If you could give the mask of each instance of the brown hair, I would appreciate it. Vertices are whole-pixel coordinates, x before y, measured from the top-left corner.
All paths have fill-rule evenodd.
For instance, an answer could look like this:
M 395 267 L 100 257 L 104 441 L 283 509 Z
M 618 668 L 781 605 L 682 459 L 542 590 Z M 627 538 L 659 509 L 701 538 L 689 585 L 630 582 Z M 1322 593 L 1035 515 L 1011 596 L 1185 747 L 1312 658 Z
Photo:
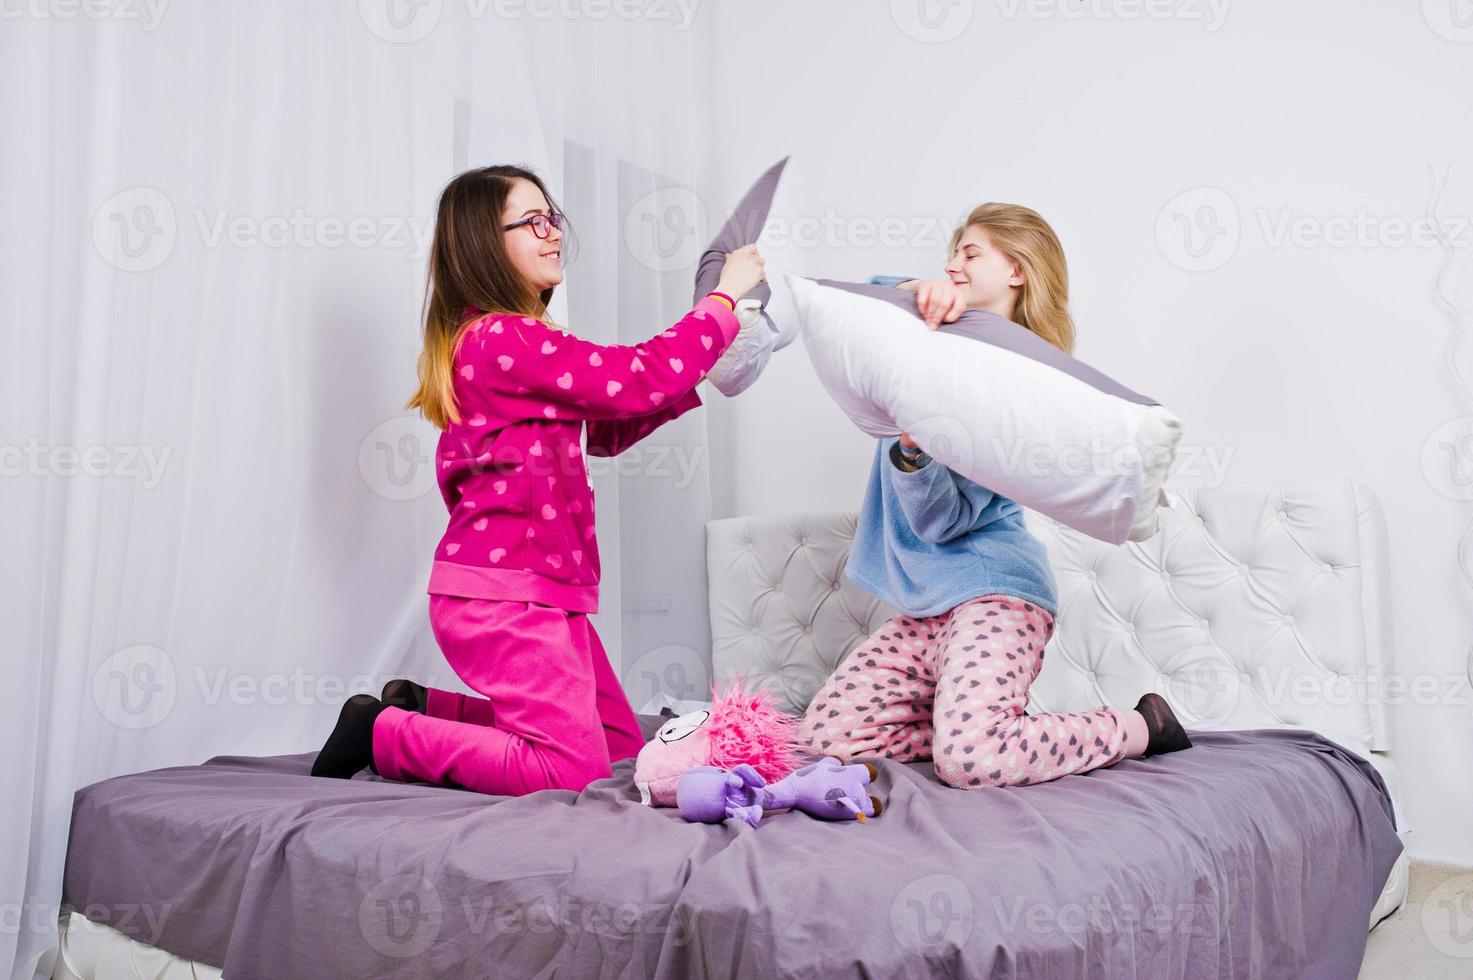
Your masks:
M 405 407 L 416 408 L 441 430 L 460 419 L 453 388 L 454 355 L 465 330 L 474 318 L 461 316 L 466 308 L 544 318 L 554 292 L 552 288 L 536 294 L 514 268 L 507 255 L 502 227 L 505 202 L 516 180 L 528 180 L 538 187 L 555 213 L 559 210 L 541 179 L 531 171 L 518 166 L 500 165 L 469 170 L 451 179 L 440 195 L 430 256 L 423 319 L 423 347 L 417 365 L 419 385 Z
M 973 209 L 964 223 L 952 233 L 949 254 L 953 254 L 967 228 L 975 226 L 985 229 L 998 249 L 1020 265 L 1024 274 L 1020 297 L 1014 311 L 1016 321 L 1063 351 L 1072 353 L 1075 343 L 1075 329 L 1068 307 L 1068 276 L 1064 252 L 1056 233 L 1038 213 L 1024 206 L 1000 203 L 984 203 Z

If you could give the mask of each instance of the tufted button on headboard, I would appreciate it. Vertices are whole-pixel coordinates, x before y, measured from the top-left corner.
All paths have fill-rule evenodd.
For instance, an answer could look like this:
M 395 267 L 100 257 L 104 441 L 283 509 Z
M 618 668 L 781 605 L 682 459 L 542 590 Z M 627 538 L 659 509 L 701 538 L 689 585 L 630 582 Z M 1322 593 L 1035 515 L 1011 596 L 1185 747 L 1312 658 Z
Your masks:
M 1375 695 L 1390 662 L 1386 538 L 1382 510 L 1368 487 L 1347 479 L 1294 481 L 1178 491 L 1176 508 L 1162 510 L 1160 533 L 1143 542 L 1115 546 L 1098 542 L 1029 511 L 1026 521 L 1048 550 L 1058 588 L 1060 611 L 1040 676 L 1030 691 L 1030 711 L 1076 711 L 1106 705 L 1129 708 L 1148 689 L 1165 695 L 1189 728 L 1303 726 L 1384 752 L 1389 746 L 1383 706 Z M 833 668 L 894 611 L 842 576 L 858 516 L 852 512 L 717 520 L 708 525 L 707 555 L 715 677 L 741 674 L 777 693 L 790 710 L 801 713 Z

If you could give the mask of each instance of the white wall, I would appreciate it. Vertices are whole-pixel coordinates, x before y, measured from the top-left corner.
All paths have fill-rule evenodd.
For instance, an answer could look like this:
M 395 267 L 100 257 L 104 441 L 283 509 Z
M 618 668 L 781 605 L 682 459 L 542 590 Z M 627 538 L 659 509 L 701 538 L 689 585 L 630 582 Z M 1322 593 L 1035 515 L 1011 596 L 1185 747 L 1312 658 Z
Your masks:
M 1445 265 L 1448 294 L 1473 311 L 1473 131 L 1467 126 L 1473 40 L 1439 5 L 1357 2 L 1132 4 L 1127 0 L 1017 5 L 1005 0 L 932 4 L 945 41 L 923 41 L 904 30 L 915 3 L 749 2 L 719 10 L 716 104 L 724 133 L 720 187 L 728 204 L 764 165 L 793 153 L 785 195 L 809 219 L 842 218 L 818 245 L 767 248 L 771 267 L 855 280 L 877 273 L 932 274 L 943 263 L 944 237 L 898 248 L 868 245 L 866 220 L 950 221 L 983 199 L 1025 203 L 1043 212 L 1060 234 L 1069 258 L 1081 358 L 1163 401 L 1182 417 L 1195 466 L 1184 456 L 1178 486 L 1346 474 L 1370 486 L 1385 504 L 1391 540 L 1397 667 L 1402 674 L 1437 677 L 1439 703 L 1395 708 L 1392 721 L 1414 856 L 1473 862 L 1473 776 L 1468 676 L 1472 587 L 1458 571 L 1458 546 L 1473 513 L 1447 493 L 1449 455 L 1429 438 L 1445 421 L 1473 412 L 1454 380 L 1449 341 L 1462 328 L 1435 291 Z M 713 443 L 731 447 L 713 469 L 717 516 L 858 508 L 871 447 L 822 394 L 800 344 L 777 355 L 767 374 L 742 399 L 712 404 Z M 1171 212 L 1216 200 L 1220 226 L 1237 229 L 1237 249 L 1216 265 L 1232 239 L 1205 242 L 1210 269 L 1195 272 Z M 1398 232 L 1427 212 L 1437 174 L 1452 165 L 1440 205 L 1454 249 L 1404 243 Z M 1327 244 L 1360 217 L 1369 243 Z M 1296 241 L 1278 235 L 1281 222 L 1304 219 L 1308 230 Z M 1461 370 L 1472 377 L 1467 348 L 1458 351 Z

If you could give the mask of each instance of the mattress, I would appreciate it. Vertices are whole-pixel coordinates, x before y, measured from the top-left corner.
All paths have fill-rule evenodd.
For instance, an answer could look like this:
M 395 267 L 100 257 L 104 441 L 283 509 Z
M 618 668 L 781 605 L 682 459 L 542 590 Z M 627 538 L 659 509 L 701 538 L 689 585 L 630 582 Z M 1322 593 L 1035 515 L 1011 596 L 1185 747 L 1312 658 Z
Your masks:
M 117 777 L 77 791 L 65 878 L 64 905 L 150 947 L 239 977 L 515 976 L 652 977 L 886 976 L 1115 977 L 1354 976 L 1364 951 L 1366 925 L 1402 847 L 1386 782 L 1361 755 L 1315 732 L 1284 728 L 1194 733 L 1195 748 L 1028 786 L 957 790 L 938 782 L 929 762 L 877 761 L 886 814 L 865 824 L 819 822 L 794 812 L 772 814 L 760 824 L 688 825 L 674 811 L 641 806 L 628 759 L 580 793 L 549 791 L 515 799 L 383 780 L 366 773 L 350 781 L 311 779 L 311 755 L 215 758 L 204 764 Z

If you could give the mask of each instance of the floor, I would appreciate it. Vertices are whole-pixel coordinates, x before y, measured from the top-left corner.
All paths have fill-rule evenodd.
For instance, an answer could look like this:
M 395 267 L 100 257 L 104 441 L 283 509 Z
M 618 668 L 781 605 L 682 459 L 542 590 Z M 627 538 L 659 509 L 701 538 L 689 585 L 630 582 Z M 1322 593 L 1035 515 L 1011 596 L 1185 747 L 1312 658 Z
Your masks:
M 1401 980 L 1406 977 L 1421 980 L 1468 980 L 1473 977 L 1473 868 L 1415 862 L 1411 863 L 1408 896 L 1404 905 L 1370 931 L 1359 980 Z

